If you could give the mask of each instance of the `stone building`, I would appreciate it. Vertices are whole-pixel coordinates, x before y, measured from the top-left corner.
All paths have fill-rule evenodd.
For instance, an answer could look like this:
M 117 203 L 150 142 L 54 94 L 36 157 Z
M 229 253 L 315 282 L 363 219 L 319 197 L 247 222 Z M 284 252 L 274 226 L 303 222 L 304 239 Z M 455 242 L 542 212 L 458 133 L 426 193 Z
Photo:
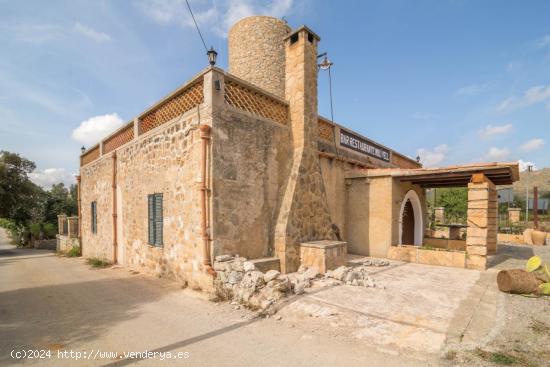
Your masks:
M 469 184 L 474 173 L 483 176 L 475 185 L 492 190 L 494 183 L 509 183 L 517 177 L 517 165 L 466 166 L 457 182 L 454 170 L 426 171 L 414 160 L 319 115 L 317 107 L 318 45 L 320 37 L 305 26 L 292 30 L 285 22 L 271 17 L 255 16 L 238 21 L 229 32 L 229 71 L 210 66 L 99 143 L 83 152 L 80 158 L 79 195 L 80 231 L 82 252 L 85 257 L 96 257 L 185 281 L 195 288 L 210 289 L 215 273 L 211 265 L 216 256 L 230 254 L 253 259 L 260 269 L 277 268 L 284 272 L 294 272 L 301 263 L 318 263 L 320 258 L 330 268 L 344 261 L 347 252 L 382 257 L 387 257 L 391 246 L 408 243 L 419 246 L 423 242 L 425 209 L 424 188 L 447 183 Z M 477 246 L 492 236 L 480 230 L 474 234 L 481 238 L 471 245 Z M 480 213 L 475 214 L 481 218 L 492 218 L 492 214 Z

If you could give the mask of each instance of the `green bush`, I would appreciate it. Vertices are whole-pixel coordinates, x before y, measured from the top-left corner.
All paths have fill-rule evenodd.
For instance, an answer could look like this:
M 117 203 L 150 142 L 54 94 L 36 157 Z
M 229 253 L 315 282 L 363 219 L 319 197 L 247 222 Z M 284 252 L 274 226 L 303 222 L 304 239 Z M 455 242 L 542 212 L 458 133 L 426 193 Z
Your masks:
M 74 246 L 67 252 L 67 256 L 70 257 L 76 257 L 80 256 L 80 251 L 79 247 L 75 246 Z
M 88 264 L 95 268 L 104 268 L 110 266 L 111 264 L 110 262 L 106 261 L 96 258 L 89 258 L 87 261 Z
M 44 223 L 43 228 L 44 233 L 47 238 L 55 238 L 55 237 L 57 233 L 57 226 L 51 223 Z

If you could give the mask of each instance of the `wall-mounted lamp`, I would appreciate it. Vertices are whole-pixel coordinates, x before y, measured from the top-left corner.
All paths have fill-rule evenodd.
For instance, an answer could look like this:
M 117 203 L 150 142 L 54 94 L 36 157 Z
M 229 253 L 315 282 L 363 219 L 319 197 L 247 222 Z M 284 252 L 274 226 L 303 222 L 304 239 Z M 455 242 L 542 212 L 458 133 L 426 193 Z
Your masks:
M 83 154 L 86 150 L 85 146 L 82 146 L 81 149 L 81 153 Z
M 221 89 L 221 84 L 220 80 L 215 80 L 214 82 L 215 90 L 220 91 Z
M 213 48 L 211 45 L 211 49 L 207 51 L 207 54 L 209 62 L 210 65 L 213 66 L 216 64 L 217 54 L 217 53 Z

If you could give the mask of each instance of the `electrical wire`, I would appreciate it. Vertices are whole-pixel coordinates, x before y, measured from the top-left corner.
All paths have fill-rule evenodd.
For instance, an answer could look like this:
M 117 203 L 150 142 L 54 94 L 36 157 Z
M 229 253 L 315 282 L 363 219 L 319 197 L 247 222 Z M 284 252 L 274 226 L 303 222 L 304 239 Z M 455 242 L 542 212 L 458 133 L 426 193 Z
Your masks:
M 198 33 L 202 42 L 206 52 L 208 52 L 208 49 L 205 42 L 201 32 L 195 18 L 191 8 L 188 0 L 185 0 L 189 11 L 195 26 Z

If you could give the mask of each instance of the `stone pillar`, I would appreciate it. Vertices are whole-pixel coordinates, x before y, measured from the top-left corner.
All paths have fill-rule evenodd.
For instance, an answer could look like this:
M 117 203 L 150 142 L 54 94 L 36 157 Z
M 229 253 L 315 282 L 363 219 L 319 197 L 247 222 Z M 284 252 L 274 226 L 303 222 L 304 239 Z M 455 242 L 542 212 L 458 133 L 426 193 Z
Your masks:
M 318 112 L 317 107 L 317 45 L 319 37 L 303 25 L 285 38 L 286 65 L 285 70 L 285 97 L 288 101 L 293 152 L 293 159 L 291 171 L 285 187 L 275 231 L 275 255 L 281 260 L 281 272 L 295 272 L 301 263 L 299 249 L 300 243 L 321 240 L 334 240 L 335 236 L 332 230 L 326 195 L 321 173 L 317 149 Z
M 68 229 L 68 236 L 72 238 L 78 237 L 78 217 L 74 216 L 70 217 L 67 217 Z
M 520 222 L 520 216 L 521 208 L 509 208 L 508 211 L 508 215 L 509 223 L 511 224 L 515 224 Z
M 62 235 L 66 235 L 65 230 L 64 232 L 65 226 L 65 224 L 67 220 L 67 216 L 65 214 L 62 214 L 58 215 L 58 234 Z
M 466 245 L 467 258 L 466 262 L 467 268 L 482 270 L 486 270 L 487 254 L 496 252 L 497 228 L 497 193 L 495 185 L 483 174 L 474 174 L 471 181 L 468 185 L 468 204 L 467 219 L 468 223 Z
M 445 208 L 443 207 L 435 207 L 434 210 L 435 222 L 438 223 L 445 223 Z

